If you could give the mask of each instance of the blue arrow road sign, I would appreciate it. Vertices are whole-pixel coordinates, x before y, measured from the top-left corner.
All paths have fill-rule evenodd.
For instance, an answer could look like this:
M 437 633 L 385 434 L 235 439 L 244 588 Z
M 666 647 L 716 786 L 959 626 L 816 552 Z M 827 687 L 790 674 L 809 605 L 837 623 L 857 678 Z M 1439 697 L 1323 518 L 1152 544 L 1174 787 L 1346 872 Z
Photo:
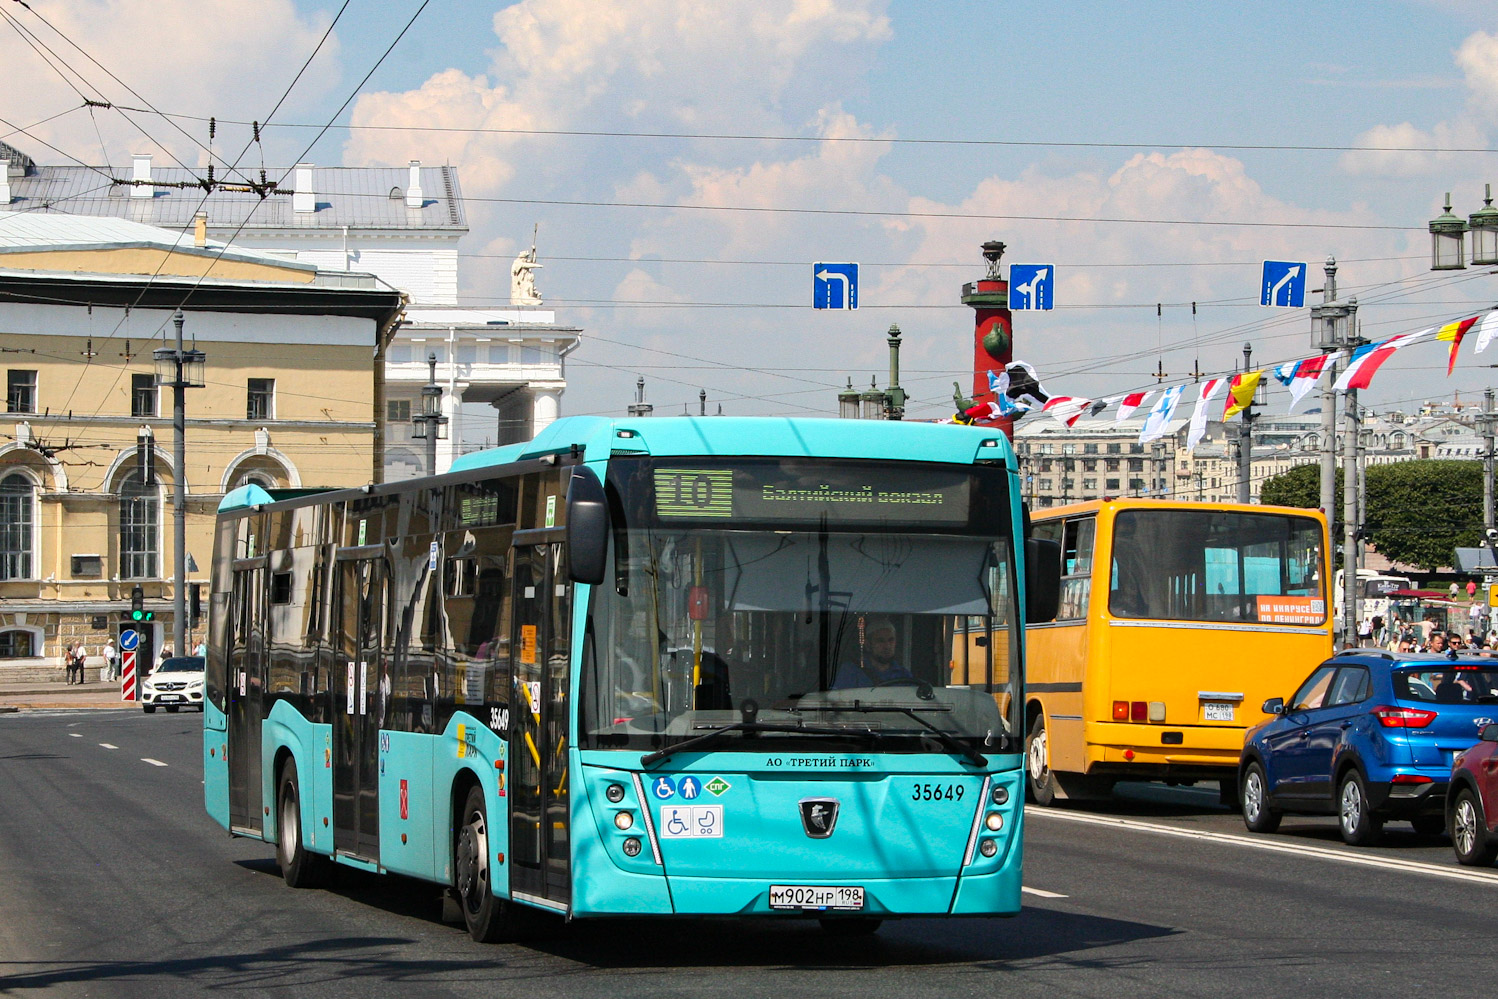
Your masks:
M 1271 261 L 1266 260 L 1263 264 L 1260 306 L 1303 308 L 1305 299 L 1307 265 L 1303 262 Z
M 1010 270 L 1009 295 L 1009 309 L 1014 310 L 1052 310 L 1054 301 L 1054 285 L 1055 269 L 1053 265 L 1011 264 Z
M 858 263 L 815 263 L 813 267 L 814 282 L 813 293 L 813 309 L 852 310 L 858 308 Z
M 124 651 L 131 651 L 137 648 L 139 637 L 138 633 L 132 629 L 124 629 L 120 635 L 120 648 Z

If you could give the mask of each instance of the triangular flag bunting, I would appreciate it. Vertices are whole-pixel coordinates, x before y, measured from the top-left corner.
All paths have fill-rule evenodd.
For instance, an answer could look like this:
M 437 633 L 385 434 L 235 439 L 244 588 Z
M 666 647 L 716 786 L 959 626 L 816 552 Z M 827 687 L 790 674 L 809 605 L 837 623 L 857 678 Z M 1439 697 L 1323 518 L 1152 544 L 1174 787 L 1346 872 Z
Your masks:
M 1274 370 L 1274 377 L 1289 388 L 1291 401 L 1287 411 L 1293 411 L 1295 407 L 1314 386 L 1325 369 L 1326 355 L 1318 355 L 1313 357 L 1278 365 Z
M 1227 420 L 1241 412 L 1252 404 L 1255 391 L 1265 372 L 1261 371 L 1235 374 L 1228 385 L 1228 395 L 1222 419 Z
M 1148 443 L 1165 435 L 1168 430 L 1168 425 L 1174 416 L 1182 395 L 1185 389 L 1185 385 L 1177 385 L 1165 390 L 1148 415 L 1139 439 L 1140 444 Z
M 1436 334 L 1436 340 L 1450 343 L 1448 362 L 1448 378 L 1452 372 L 1462 340 L 1477 321 L 1479 317 L 1472 317 L 1443 325 Z
M 1115 422 L 1121 422 L 1129 417 L 1153 395 L 1153 391 L 1131 393 L 1123 396 L 1120 402 Z
M 1222 388 L 1225 380 L 1217 377 L 1200 385 L 1195 409 L 1190 424 L 1186 446 L 1187 451 L 1193 449 L 1205 434 L 1211 401 Z

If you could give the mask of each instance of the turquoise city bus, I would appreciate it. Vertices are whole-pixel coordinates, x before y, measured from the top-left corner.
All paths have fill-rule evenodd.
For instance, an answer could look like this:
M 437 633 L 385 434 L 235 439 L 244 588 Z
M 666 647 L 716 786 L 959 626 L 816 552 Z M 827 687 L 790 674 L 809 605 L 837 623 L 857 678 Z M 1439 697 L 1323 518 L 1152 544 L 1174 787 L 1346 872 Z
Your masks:
M 1034 557 L 1049 541 L 1025 540 L 1013 452 L 1001 433 L 963 426 L 809 419 L 572 419 L 557 420 L 533 441 L 465 456 L 441 476 L 336 491 L 272 493 L 252 485 L 226 495 L 219 509 L 211 587 L 204 756 L 206 809 L 230 834 L 272 842 L 290 886 L 318 885 L 335 863 L 446 884 L 476 940 L 502 939 L 534 908 L 577 918 L 660 914 L 818 917 L 831 932 L 868 932 L 888 917 L 1016 914 L 1021 905 L 1023 619 L 1055 615 L 1057 555 Z

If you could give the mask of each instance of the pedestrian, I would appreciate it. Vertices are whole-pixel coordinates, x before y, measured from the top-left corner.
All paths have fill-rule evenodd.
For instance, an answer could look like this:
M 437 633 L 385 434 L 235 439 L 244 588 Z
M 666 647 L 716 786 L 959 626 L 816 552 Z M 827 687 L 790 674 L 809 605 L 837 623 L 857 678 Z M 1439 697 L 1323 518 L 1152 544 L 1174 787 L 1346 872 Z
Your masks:
M 80 641 L 75 648 L 74 655 L 77 666 L 78 683 L 82 684 L 86 682 L 85 669 L 88 655 L 87 650 L 84 644 Z
M 104 658 L 104 679 L 116 681 L 120 679 L 118 653 L 112 639 L 108 639 L 102 653 Z
M 1469 600 L 1475 599 L 1476 587 L 1476 583 L 1470 579 L 1466 585 L 1466 590 Z
M 65 683 L 71 685 L 73 678 L 73 644 L 69 643 L 65 646 L 62 656 L 62 663 L 65 669 Z
M 206 639 L 199 641 L 194 651 L 194 655 L 201 658 L 206 658 L 207 648 Z
M 64 664 L 66 668 L 66 682 L 70 685 L 76 682 L 81 683 L 81 669 L 77 655 L 77 643 L 69 643 L 64 654 Z

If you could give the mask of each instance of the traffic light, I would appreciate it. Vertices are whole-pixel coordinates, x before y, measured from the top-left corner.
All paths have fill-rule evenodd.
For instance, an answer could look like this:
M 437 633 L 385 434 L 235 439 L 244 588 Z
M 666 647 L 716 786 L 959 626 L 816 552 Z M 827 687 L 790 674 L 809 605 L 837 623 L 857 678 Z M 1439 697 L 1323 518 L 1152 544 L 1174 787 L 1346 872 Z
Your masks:
M 133 587 L 131 597 L 132 601 L 131 620 L 135 622 L 151 622 L 154 618 L 154 612 L 144 609 L 143 603 L 144 599 L 143 589 L 139 584 Z
M 198 627 L 201 619 L 201 583 L 192 583 L 189 587 L 189 623 L 192 628 Z

